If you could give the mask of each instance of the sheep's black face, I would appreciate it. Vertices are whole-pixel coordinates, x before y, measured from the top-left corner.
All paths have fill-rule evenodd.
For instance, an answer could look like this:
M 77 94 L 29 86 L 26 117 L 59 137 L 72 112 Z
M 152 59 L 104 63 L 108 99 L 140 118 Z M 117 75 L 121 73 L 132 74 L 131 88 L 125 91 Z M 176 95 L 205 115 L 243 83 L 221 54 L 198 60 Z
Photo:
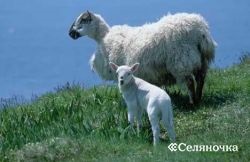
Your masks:
M 69 32 L 69 36 L 73 39 L 77 39 L 81 37 L 82 36 L 90 34 L 91 31 L 90 31 L 92 19 L 91 13 L 87 11 L 86 13 L 83 13 L 79 16 L 78 17 L 71 26 Z
M 81 37 L 80 33 L 76 30 L 72 27 L 74 27 L 74 23 L 73 23 L 69 31 L 69 35 L 73 40 L 74 38 L 74 40 L 79 38 L 80 37 Z

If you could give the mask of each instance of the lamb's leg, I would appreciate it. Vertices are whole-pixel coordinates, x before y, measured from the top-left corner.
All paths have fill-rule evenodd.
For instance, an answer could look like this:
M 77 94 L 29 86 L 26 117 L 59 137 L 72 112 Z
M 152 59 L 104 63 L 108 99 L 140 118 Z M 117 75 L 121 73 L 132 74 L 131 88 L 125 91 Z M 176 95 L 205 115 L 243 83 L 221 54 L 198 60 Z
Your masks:
M 189 102 L 192 106 L 194 104 L 195 100 L 195 95 L 196 97 L 195 92 L 195 81 L 191 75 L 190 76 L 186 76 L 185 79 L 187 88 L 188 88 L 189 98 Z
M 137 106 L 136 102 L 125 102 L 127 103 L 128 113 L 128 120 L 131 126 L 134 126 L 134 120 L 137 114 Z
M 149 114 L 149 119 L 150 121 L 153 134 L 153 142 L 154 146 L 158 144 L 159 142 L 160 129 L 159 124 L 159 119 L 158 115 L 157 115 L 153 113 L 151 114 Z
M 128 119 L 130 126 L 133 126 L 134 124 L 134 113 L 132 111 L 128 111 Z
M 140 130 L 142 126 L 142 109 L 139 108 L 137 114 L 137 131 L 139 137 Z
M 195 75 L 195 79 L 197 84 L 196 91 L 196 103 L 198 103 L 202 100 L 201 99 L 202 96 L 204 83 L 207 71 L 207 67 L 206 65 L 202 65 L 201 69 L 198 70 Z M 204 62 L 203 64 L 205 64 Z
M 176 137 L 174 129 L 173 116 L 172 110 L 167 111 L 169 112 L 162 112 L 162 122 L 165 128 L 166 128 L 170 138 L 170 141 L 173 142 L 175 141 L 175 137 Z

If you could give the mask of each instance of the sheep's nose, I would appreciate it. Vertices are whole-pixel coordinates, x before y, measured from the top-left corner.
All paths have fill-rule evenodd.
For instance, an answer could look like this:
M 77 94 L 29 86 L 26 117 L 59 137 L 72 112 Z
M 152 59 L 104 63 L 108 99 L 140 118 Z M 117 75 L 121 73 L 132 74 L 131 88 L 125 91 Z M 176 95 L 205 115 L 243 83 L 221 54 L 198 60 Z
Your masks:
M 121 76 L 120 79 L 123 79 L 123 76 Z
M 69 34 L 72 39 L 76 39 L 80 37 L 80 35 L 77 31 L 72 29 L 72 30 L 69 31 Z

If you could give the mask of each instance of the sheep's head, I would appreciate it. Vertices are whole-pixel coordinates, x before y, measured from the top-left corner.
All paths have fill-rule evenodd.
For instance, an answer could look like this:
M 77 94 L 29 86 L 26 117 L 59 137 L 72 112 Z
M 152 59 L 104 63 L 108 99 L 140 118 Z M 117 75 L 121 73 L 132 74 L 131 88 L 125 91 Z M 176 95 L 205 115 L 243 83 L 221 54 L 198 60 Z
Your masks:
M 136 63 L 130 67 L 130 66 L 125 65 L 121 66 L 119 66 L 114 63 L 110 62 L 109 64 L 112 70 L 114 70 L 116 72 L 118 79 L 118 84 L 121 86 L 127 85 L 131 80 L 133 77 L 133 73 L 137 71 L 139 66 L 139 63 Z
M 93 14 L 88 11 L 87 12 L 80 14 L 77 18 L 73 23 L 71 27 L 70 26 L 69 34 L 72 39 L 77 39 L 82 36 L 88 35 L 89 36 L 95 32 L 95 20 L 94 22 L 95 17 L 94 14 Z

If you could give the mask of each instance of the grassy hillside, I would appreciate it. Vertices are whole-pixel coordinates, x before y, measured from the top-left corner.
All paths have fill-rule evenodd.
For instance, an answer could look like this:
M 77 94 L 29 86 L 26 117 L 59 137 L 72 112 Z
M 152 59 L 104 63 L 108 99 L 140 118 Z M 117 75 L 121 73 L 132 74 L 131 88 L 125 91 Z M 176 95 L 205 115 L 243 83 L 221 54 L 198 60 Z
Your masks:
M 15 108 L 10 107 L 0 111 L 0 161 L 92 161 L 204 161 L 250 161 L 250 132 L 249 128 L 250 106 L 250 62 L 247 58 L 243 63 L 223 70 L 210 70 L 206 81 L 204 97 L 202 103 L 194 108 L 190 108 L 185 105 L 188 99 L 186 95 L 179 93 L 175 86 L 168 89 L 174 105 L 174 118 L 177 137 L 177 143 L 181 142 L 192 145 L 205 144 L 211 145 L 215 144 L 220 145 L 238 145 L 239 152 L 171 152 L 167 147 L 169 144 L 167 133 L 162 130 L 162 140 L 160 145 L 155 148 L 152 145 L 152 135 L 147 117 L 144 115 L 143 128 L 141 133 L 138 137 L 134 129 L 128 127 L 126 114 L 127 112 L 124 104 L 116 86 L 98 87 L 86 90 L 77 85 L 72 86 L 68 85 L 58 88 L 56 92 L 43 95 L 30 104 L 15 106 Z

